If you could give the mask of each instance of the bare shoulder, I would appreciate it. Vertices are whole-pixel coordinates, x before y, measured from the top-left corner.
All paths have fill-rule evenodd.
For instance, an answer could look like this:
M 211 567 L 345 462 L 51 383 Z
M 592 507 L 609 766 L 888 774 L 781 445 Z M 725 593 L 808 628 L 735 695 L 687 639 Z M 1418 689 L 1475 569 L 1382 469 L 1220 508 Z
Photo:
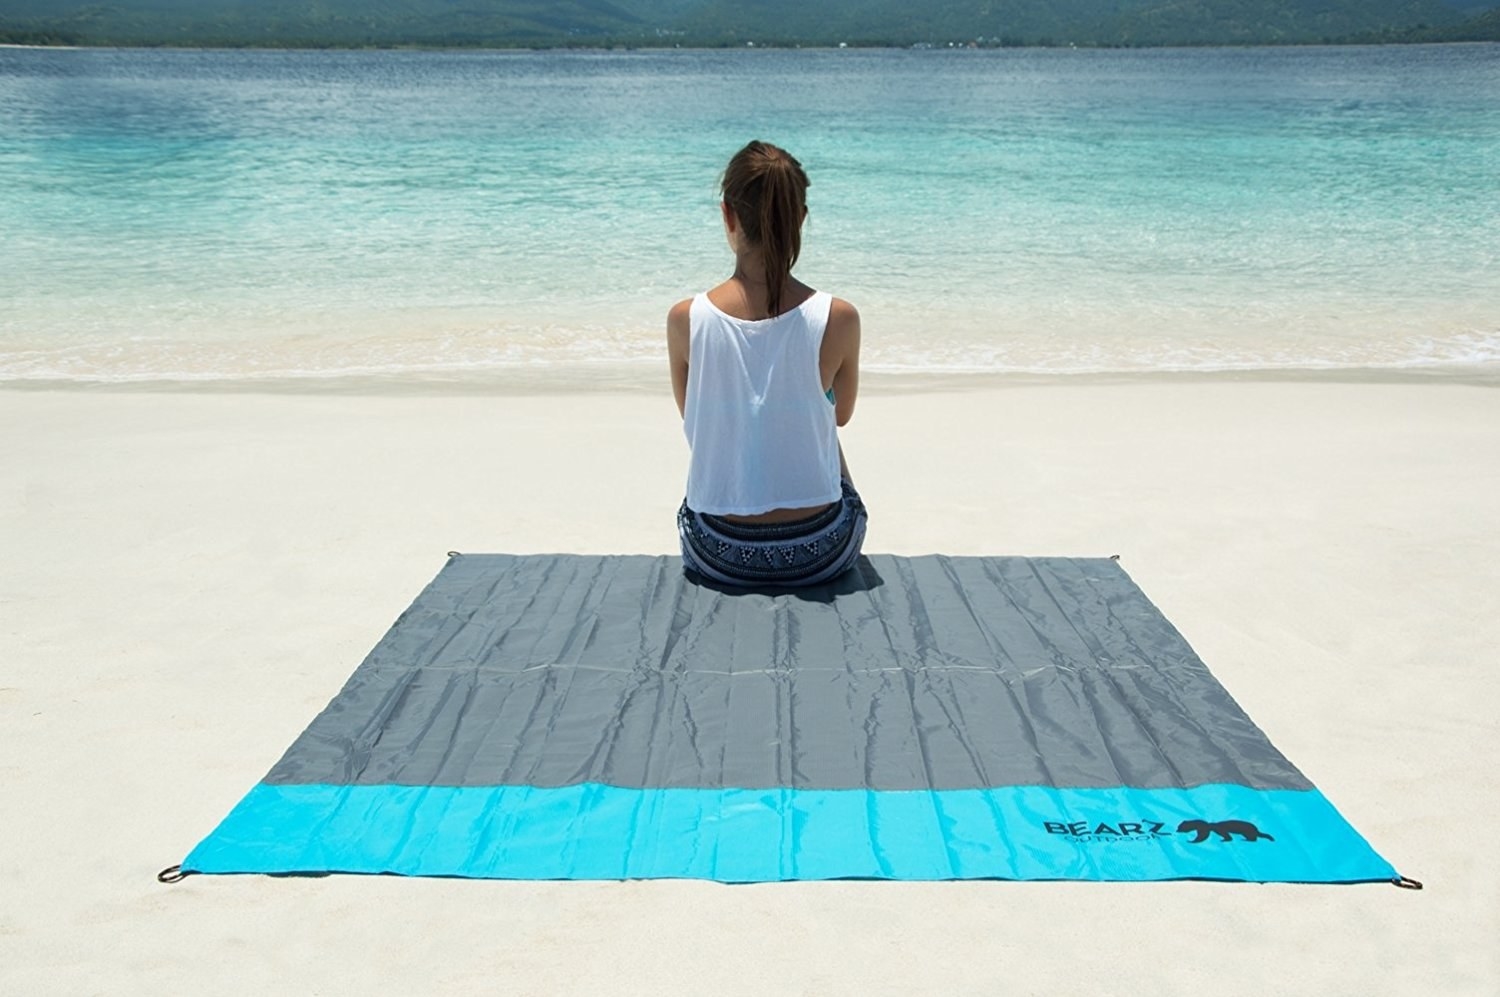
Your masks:
M 690 333 L 690 314 L 692 299 L 685 299 L 673 305 L 667 315 L 667 335 L 669 342 L 674 346 L 686 347 Z
M 839 321 L 843 323 L 852 323 L 857 325 L 859 320 L 859 314 L 855 306 L 850 302 L 842 298 L 832 297 L 830 309 L 830 321 Z
M 833 297 L 824 338 L 830 338 L 844 346 L 857 346 L 860 334 L 860 316 L 854 305 L 844 299 Z
M 686 328 L 690 318 L 692 299 L 684 299 L 673 305 L 668 314 L 668 322 L 670 328 L 679 326 Z

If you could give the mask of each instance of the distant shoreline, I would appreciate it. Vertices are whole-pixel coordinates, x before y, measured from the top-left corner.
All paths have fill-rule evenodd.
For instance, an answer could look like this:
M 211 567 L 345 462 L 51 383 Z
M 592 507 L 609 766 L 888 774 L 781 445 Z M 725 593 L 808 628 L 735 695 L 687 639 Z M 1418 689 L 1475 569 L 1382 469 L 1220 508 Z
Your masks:
M 204 43 L 200 44 L 154 43 L 75 43 L 43 44 L 0 42 L 0 49 L 51 51 L 145 51 L 158 50 L 188 52 L 206 51 L 313 52 L 444 52 L 467 53 L 619 53 L 642 52 L 812 51 L 827 52 L 852 51 L 926 51 L 935 52 L 1000 51 L 1143 51 L 1226 49 L 1286 49 L 1478 46 L 1500 46 L 1500 41 L 1482 40 L 1352 39 L 1344 40 L 1177 43 L 1167 44 L 1030 43 L 1022 44 L 853 43 L 836 45 L 806 44 L 720 44 L 716 45 L 612 44 L 585 45 L 557 44 L 436 45 L 416 43 L 370 44 L 297 43 L 263 44 Z
M 399 52 L 521 54 L 562 53 L 597 54 L 623 54 L 637 52 L 721 52 L 742 50 L 739 46 L 431 46 L 418 45 L 362 46 L 316 45 L 244 45 L 98 44 L 39 45 L 0 43 L 0 49 L 43 51 L 106 51 L 241 52 Z M 885 51 L 1157 51 L 1223 49 L 1249 50 L 1262 48 L 1283 49 L 1486 46 L 1500 46 L 1500 41 L 1352 41 L 1348 42 L 1279 42 L 1143 45 L 1033 45 L 965 47 L 894 45 L 803 46 L 755 46 L 754 51 L 794 52 Z

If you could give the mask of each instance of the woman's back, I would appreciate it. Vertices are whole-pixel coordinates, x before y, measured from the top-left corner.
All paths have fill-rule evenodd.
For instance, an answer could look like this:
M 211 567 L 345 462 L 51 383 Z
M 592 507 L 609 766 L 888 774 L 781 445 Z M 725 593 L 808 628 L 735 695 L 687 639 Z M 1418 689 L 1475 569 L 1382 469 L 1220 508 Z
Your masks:
M 691 449 L 686 501 L 693 510 L 722 516 L 755 516 L 778 510 L 816 510 L 840 498 L 840 465 L 834 406 L 822 385 L 821 350 L 833 298 L 822 292 L 809 294 L 799 305 L 775 317 L 756 320 L 733 316 L 716 305 L 708 292 L 694 297 L 689 308 L 689 362 L 683 424 Z
M 691 450 L 687 490 L 677 518 L 685 568 L 725 584 L 815 585 L 847 570 L 859 555 L 867 516 L 844 463 L 836 431 L 851 417 L 858 388 L 859 316 L 850 304 L 802 285 L 790 275 L 800 253 L 800 229 L 805 218 L 807 177 L 795 159 L 775 146 L 753 141 L 732 158 L 721 182 L 724 231 L 735 257 L 735 272 L 721 285 L 674 306 L 668 314 L 667 339 L 673 389 Z

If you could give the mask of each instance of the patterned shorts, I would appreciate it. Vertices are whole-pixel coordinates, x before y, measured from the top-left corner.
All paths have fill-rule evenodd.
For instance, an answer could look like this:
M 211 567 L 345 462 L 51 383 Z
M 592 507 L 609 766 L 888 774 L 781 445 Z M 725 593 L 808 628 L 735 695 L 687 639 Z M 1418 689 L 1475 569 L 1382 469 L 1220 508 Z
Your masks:
M 853 565 L 860 552 L 866 530 L 867 514 L 860 497 L 848 480 L 842 482 L 842 499 L 810 518 L 784 523 L 750 525 L 725 521 L 721 517 L 694 512 L 684 502 L 677 515 L 684 567 L 716 583 L 740 586 L 766 585 L 807 586 L 829 581 Z

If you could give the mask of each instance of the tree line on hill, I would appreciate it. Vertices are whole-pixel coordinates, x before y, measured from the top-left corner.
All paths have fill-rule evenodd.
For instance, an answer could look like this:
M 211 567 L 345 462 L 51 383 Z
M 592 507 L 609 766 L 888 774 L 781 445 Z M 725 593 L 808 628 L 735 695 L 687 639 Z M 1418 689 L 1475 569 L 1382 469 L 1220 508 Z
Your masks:
M 22 44 L 268 47 L 549 47 L 774 46 L 1046 45 L 1121 46 L 1289 44 L 1363 42 L 1500 41 L 1500 7 L 1489 7 L 1496 0 L 932 0 L 920 6 L 903 0 L 699 0 L 102 0 L 0 0 L 0 42 Z

